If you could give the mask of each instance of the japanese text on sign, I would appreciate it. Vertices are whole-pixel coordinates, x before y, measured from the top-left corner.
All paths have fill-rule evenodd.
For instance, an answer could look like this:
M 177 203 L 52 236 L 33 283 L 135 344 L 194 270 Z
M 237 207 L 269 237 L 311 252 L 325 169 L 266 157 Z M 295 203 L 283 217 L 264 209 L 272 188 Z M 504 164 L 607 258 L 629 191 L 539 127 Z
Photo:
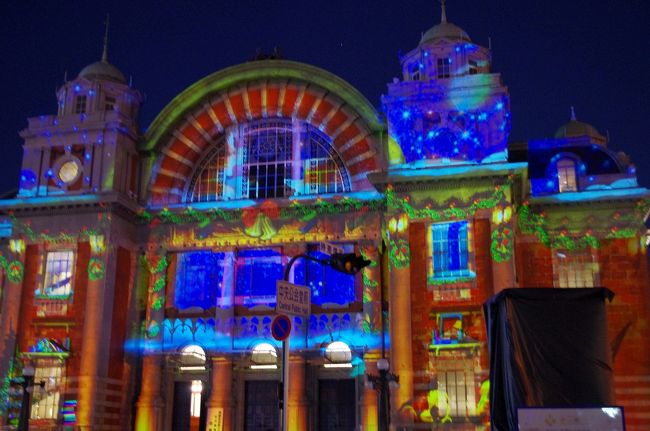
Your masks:
M 310 289 L 305 286 L 297 285 L 284 281 L 278 280 L 276 284 L 276 293 L 277 297 L 276 304 L 276 312 L 286 314 L 304 316 L 309 316 L 310 313 L 311 303 Z

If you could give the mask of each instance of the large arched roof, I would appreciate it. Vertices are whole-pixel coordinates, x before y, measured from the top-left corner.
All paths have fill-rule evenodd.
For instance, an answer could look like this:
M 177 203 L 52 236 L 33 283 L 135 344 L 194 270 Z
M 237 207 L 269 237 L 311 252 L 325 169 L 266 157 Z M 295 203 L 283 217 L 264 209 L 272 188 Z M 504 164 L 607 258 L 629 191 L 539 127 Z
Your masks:
M 204 78 L 188 88 L 171 101 L 155 119 L 147 131 L 141 150 L 151 154 L 153 162 L 145 174 L 145 179 L 149 185 L 149 200 L 171 202 L 170 195 L 179 197 L 201 156 L 221 133 L 229 126 L 261 118 L 293 117 L 306 121 L 326 133 L 332 140 L 355 183 L 365 182 L 365 173 L 380 169 L 379 147 L 383 126 L 375 109 L 362 94 L 342 79 L 322 69 L 301 63 L 283 60 L 263 60 L 249 62 L 219 71 Z

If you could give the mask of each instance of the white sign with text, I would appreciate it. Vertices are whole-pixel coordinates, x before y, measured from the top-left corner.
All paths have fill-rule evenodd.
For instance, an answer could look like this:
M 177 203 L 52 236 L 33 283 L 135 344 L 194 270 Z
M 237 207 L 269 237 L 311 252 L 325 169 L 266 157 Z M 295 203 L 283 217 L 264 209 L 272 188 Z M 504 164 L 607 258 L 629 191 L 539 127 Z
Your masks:
M 311 309 L 311 296 L 310 289 L 305 286 L 293 284 L 286 281 L 278 280 L 276 284 L 276 312 L 280 314 L 284 314 L 302 316 L 309 316 Z

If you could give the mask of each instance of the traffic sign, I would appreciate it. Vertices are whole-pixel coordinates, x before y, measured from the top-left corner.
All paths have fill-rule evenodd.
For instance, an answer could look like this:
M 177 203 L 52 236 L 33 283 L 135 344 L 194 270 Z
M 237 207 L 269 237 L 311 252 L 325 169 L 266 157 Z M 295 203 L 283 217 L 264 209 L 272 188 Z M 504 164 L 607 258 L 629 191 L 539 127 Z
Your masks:
M 291 322 L 288 316 L 280 314 L 274 318 L 271 324 L 271 331 L 273 338 L 279 341 L 283 341 L 287 339 L 291 332 Z
M 279 279 L 276 284 L 276 312 L 292 315 L 309 316 L 311 311 L 311 303 L 310 290 L 308 287 L 294 284 Z

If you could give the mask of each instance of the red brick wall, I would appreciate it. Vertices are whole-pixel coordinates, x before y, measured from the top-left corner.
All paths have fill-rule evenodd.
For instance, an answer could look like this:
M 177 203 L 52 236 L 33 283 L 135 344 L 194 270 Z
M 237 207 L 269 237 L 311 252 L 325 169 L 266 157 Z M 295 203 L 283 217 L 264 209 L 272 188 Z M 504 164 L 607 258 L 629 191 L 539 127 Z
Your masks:
M 650 410 L 650 287 L 647 257 L 645 251 L 640 248 L 639 238 L 632 239 L 619 239 L 603 240 L 598 252 L 601 278 L 601 285 L 613 291 L 616 295 L 608 308 L 609 337 L 613 347 L 620 341 L 613 362 L 614 368 L 616 402 L 625 408 L 627 430 L 650 430 L 650 418 L 647 414 Z
M 515 246 L 516 256 L 516 268 L 518 285 L 521 287 L 553 287 L 553 266 L 551 249 L 539 243 L 530 243 L 517 241 Z

